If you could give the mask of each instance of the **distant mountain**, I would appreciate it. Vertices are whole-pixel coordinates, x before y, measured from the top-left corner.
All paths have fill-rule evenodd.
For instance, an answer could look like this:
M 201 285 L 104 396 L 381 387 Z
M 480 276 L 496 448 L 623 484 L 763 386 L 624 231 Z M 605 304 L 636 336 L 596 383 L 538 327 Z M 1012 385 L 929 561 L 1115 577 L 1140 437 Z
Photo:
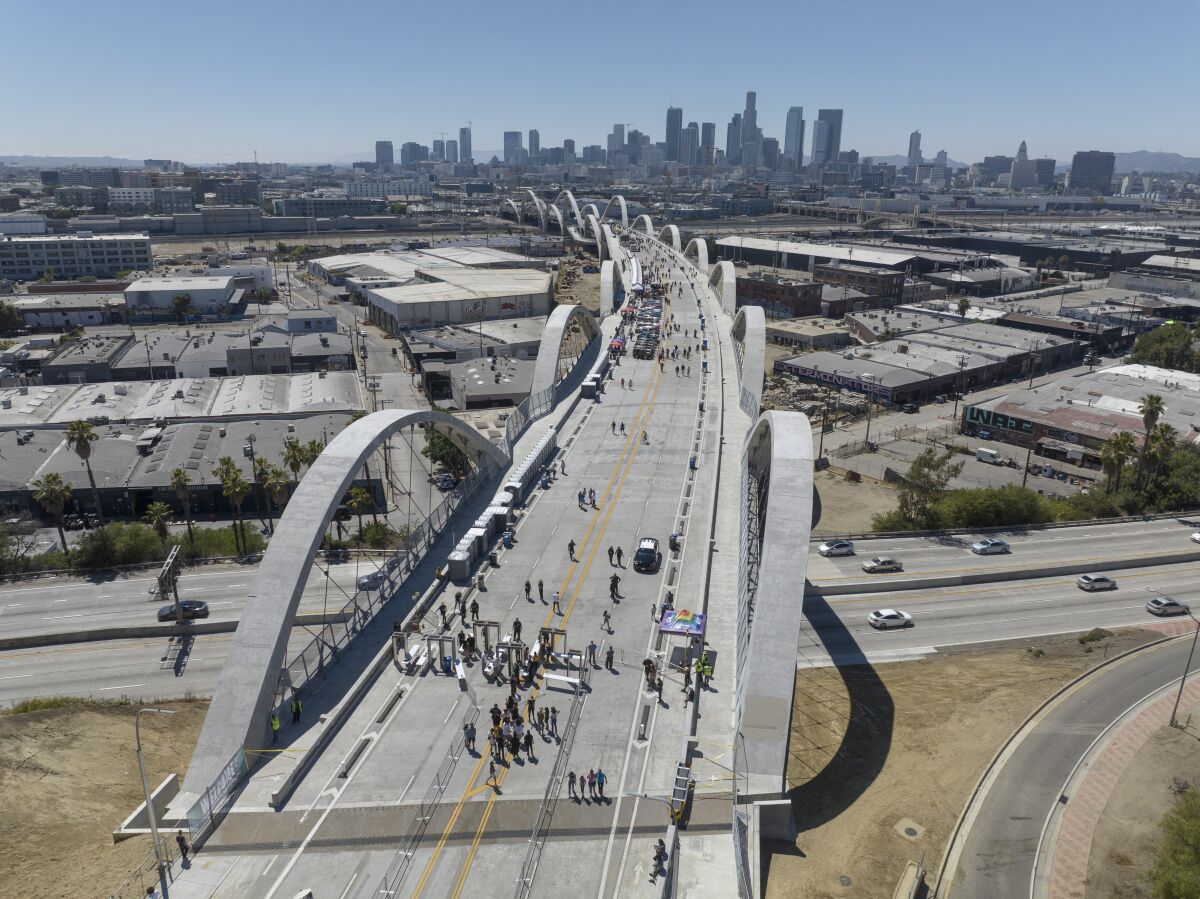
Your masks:
M 92 167 L 143 168 L 143 160 L 136 160 L 104 156 L 99 157 L 87 156 L 78 157 L 64 156 L 6 155 L 0 155 L 0 163 L 25 167 L 45 168 L 49 169 L 69 166 Z
M 1123 173 L 1135 171 L 1142 173 L 1150 172 L 1173 173 L 1200 173 L 1200 157 L 1186 157 L 1176 153 L 1142 151 L 1116 153 L 1116 173 Z

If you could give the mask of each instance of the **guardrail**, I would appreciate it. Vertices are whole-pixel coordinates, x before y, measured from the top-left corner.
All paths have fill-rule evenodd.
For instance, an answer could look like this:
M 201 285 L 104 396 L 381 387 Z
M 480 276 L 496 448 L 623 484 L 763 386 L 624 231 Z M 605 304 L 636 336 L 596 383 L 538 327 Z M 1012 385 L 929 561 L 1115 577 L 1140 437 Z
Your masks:
M 114 892 L 110 893 L 108 899 L 146 899 L 150 887 L 157 888 L 160 882 L 154 850 L 152 845 L 141 861 Z M 160 851 L 163 856 L 164 868 L 167 873 L 168 882 L 174 882 L 175 874 L 173 866 L 177 855 L 177 850 L 173 840 L 167 839 L 160 834 Z

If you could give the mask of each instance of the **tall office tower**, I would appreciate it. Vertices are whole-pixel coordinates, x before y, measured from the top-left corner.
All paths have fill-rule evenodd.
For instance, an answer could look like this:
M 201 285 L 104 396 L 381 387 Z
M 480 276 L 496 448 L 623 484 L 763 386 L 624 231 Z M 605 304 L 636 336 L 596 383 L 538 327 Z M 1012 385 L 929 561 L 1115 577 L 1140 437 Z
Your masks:
M 764 138 L 760 144 L 761 150 L 761 156 L 760 160 L 762 167 L 772 171 L 778 171 L 780 167 L 780 148 L 778 139 L 774 138 Z
M 376 165 L 381 168 L 390 167 L 394 164 L 394 158 L 393 145 L 391 141 L 376 141 L 375 148 L 375 157 Z
M 937 152 L 935 159 L 935 164 L 939 167 L 944 168 L 948 167 L 948 153 L 944 149 Z
M 612 164 L 614 156 L 618 153 L 624 152 L 625 146 L 625 129 L 623 124 L 614 124 L 612 132 L 607 136 L 607 151 L 609 164 Z
M 505 164 L 512 165 L 519 164 L 521 160 L 522 142 L 522 134 L 518 131 L 507 131 L 503 133 L 503 160 Z
M 700 144 L 705 153 L 702 161 L 707 162 L 711 154 L 707 152 L 715 148 L 715 131 L 716 127 L 715 123 L 707 122 L 701 124 L 701 135 Z
M 1071 193 L 1087 193 L 1104 196 L 1112 195 L 1112 182 L 1115 165 L 1115 154 L 1111 152 L 1095 151 L 1079 151 L 1074 154 L 1068 180 L 1068 188 Z
M 812 143 L 812 152 L 811 161 L 815 164 L 825 164 L 832 161 L 829 157 L 829 140 L 830 124 L 827 120 L 818 119 L 813 122 Z
M 1034 160 L 1036 179 L 1038 186 L 1044 188 L 1052 188 L 1055 184 L 1055 174 L 1056 160 L 1051 158 L 1040 158 Z
M 1027 147 L 1026 142 L 1022 139 L 1017 152 L 1016 160 L 1022 162 L 1028 161 Z
M 675 161 L 679 159 L 682 125 L 682 108 L 669 107 L 667 111 L 665 140 L 666 144 L 666 161 Z
M 682 130 L 680 146 L 677 159 L 681 163 L 685 165 L 693 165 L 696 161 L 699 145 L 699 127 L 696 122 L 692 122 Z
M 742 120 L 742 164 L 748 166 L 758 166 L 761 162 L 761 153 L 762 131 L 757 125 L 756 92 L 748 91 L 746 95 L 746 104 Z
M 445 161 L 456 164 L 459 160 L 458 151 L 458 141 L 451 139 L 445 141 Z
M 472 148 L 472 136 L 470 127 L 461 127 L 459 130 L 459 160 L 464 163 L 473 163 Z
M 818 116 L 818 121 L 824 121 L 827 125 L 827 131 L 823 147 L 823 161 L 834 162 L 838 160 L 841 149 L 841 141 L 843 110 L 839 109 L 819 109 Z M 814 127 L 814 162 L 816 156 L 815 125 Z
M 528 132 L 528 152 L 530 157 L 540 154 L 540 135 L 538 129 L 530 129 Z
M 735 113 L 727 127 L 726 161 L 730 164 L 736 164 L 740 163 L 742 136 L 742 117 L 740 113 Z
M 441 139 L 435 139 L 432 143 L 431 159 L 435 161 L 445 161 L 445 141 Z
M 797 170 L 802 167 L 805 130 L 803 115 L 803 107 L 795 106 L 789 108 L 786 120 L 783 156 L 792 161 L 793 168 Z
M 576 150 L 576 145 L 574 139 L 564 139 L 563 146 L 563 161 L 565 165 L 571 165 L 575 162 Z
M 908 166 L 916 166 L 921 164 L 923 160 L 921 149 L 921 134 L 919 130 L 911 132 L 909 139 L 907 158 L 907 162 Z

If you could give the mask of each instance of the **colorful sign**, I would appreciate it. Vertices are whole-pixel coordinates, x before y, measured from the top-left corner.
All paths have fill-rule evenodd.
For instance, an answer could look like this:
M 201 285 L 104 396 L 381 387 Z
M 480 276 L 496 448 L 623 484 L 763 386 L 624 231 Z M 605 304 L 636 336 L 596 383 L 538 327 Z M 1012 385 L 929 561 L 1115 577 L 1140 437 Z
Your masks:
M 660 622 L 660 632 L 688 636 L 702 636 L 705 630 L 706 616 L 699 613 L 695 613 L 685 609 L 665 611 Z

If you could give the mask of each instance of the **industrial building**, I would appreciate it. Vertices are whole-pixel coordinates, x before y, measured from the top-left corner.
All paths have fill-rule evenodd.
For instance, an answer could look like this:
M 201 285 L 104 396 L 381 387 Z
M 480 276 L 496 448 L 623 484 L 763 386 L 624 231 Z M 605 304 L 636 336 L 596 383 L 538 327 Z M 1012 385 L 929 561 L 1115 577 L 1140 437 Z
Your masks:
M 836 349 L 850 345 L 851 339 L 849 331 L 839 323 L 819 316 L 793 319 L 768 321 L 766 325 L 766 339 L 773 343 L 805 350 L 822 349 Z
M 241 302 L 243 291 L 236 289 L 233 276 L 224 275 L 145 277 L 132 282 L 125 290 L 126 306 L 131 316 L 166 311 L 175 312 L 174 299 L 179 296 L 187 296 L 191 314 L 210 315 L 229 313 Z
M 93 234 L 88 231 L 69 235 L 45 235 L 11 236 L 0 238 L 0 278 L 14 280 L 36 280 L 50 270 L 56 278 L 109 277 L 128 271 L 145 271 L 153 268 L 153 258 L 149 236 L 145 234 Z
M 126 301 L 123 293 L 64 293 L 60 294 L 35 294 L 10 296 L 6 300 L 21 317 L 25 328 L 32 330 L 51 330 L 59 332 L 77 327 L 97 326 L 124 322 L 126 318 Z

